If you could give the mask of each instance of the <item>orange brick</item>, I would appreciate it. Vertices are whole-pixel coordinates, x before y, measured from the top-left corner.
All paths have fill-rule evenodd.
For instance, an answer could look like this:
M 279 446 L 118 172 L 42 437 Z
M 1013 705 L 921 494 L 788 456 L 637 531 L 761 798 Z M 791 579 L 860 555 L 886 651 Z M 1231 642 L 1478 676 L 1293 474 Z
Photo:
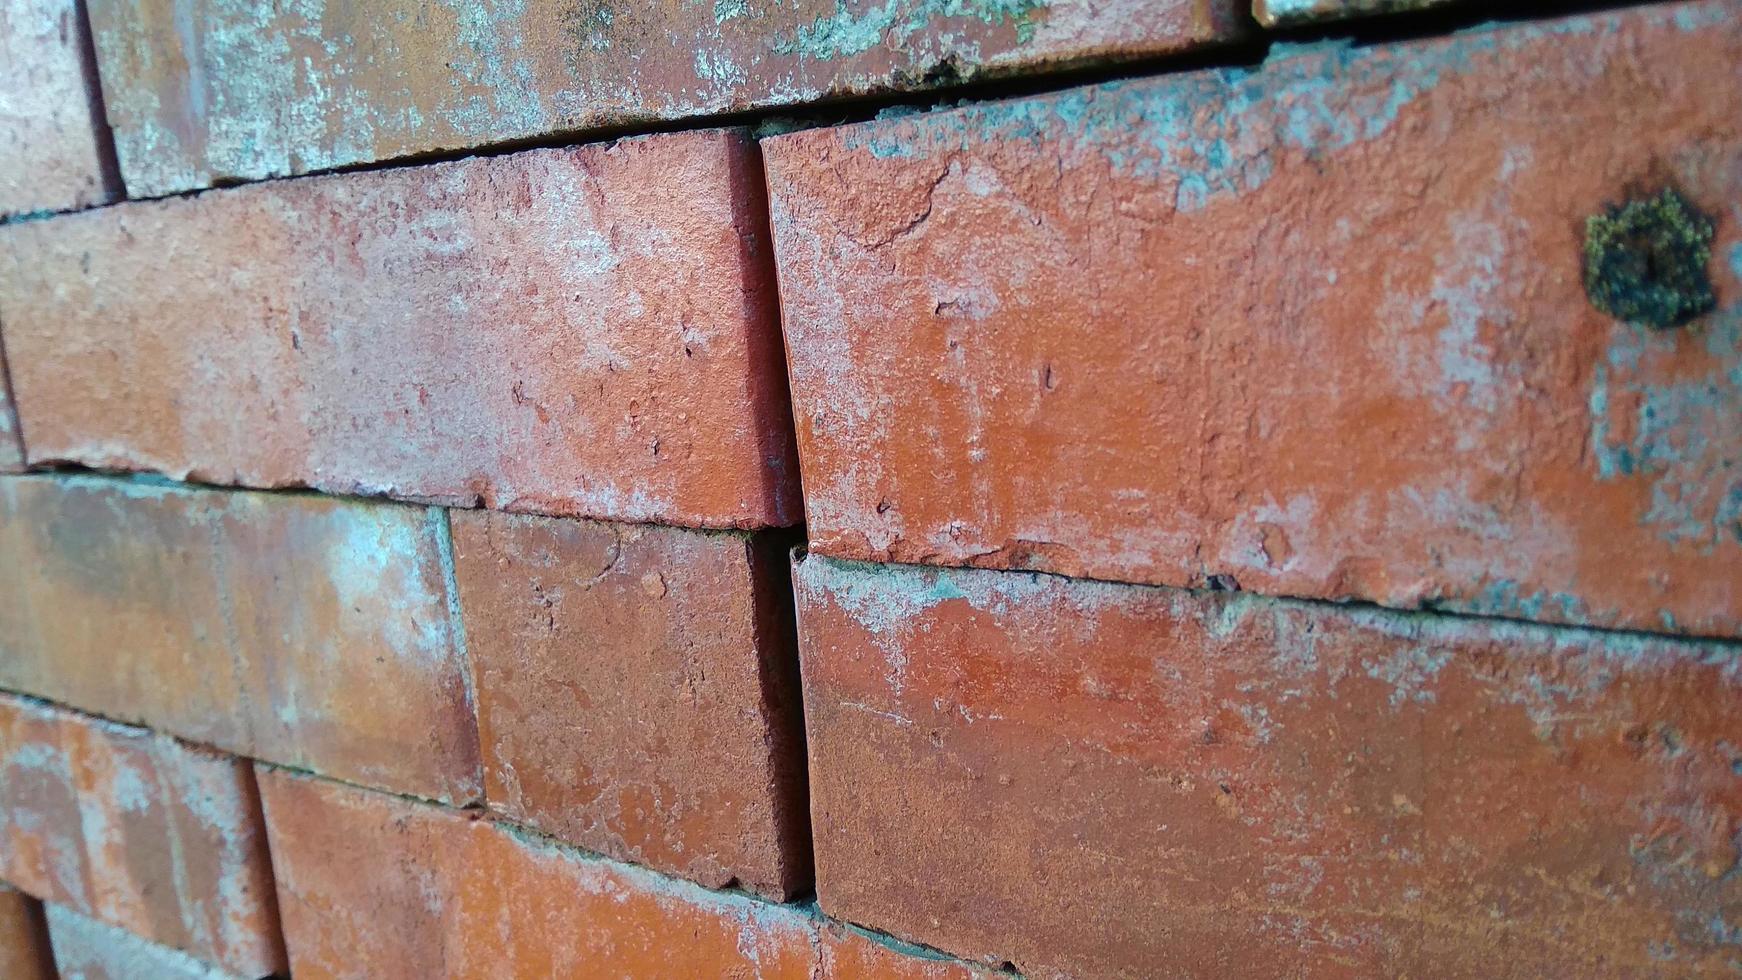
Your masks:
M 782 538 L 475 512 L 453 514 L 455 568 L 476 692 L 489 807 L 509 818 L 598 852 L 719 887 L 734 883 L 766 896 L 786 898 L 810 887 L 802 731 Z
M 262 974 L 232 972 L 202 961 L 181 951 L 155 943 L 118 928 L 60 906 L 50 906 L 46 917 L 53 942 L 53 959 L 63 980 L 252 980 Z
M 340 6 L 262 5 L 251 0 L 201 0 L 192 4 L 94 3 L 92 17 L 107 102 L 123 170 L 134 193 L 157 196 L 228 180 L 249 180 L 577 130 L 622 126 L 880 92 L 925 89 L 969 79 L 1174 52 L 1232 38 L 1246 0 L 1012 0 L 997 3 L 909 0 L 847 6 L 826 0 L 773 3 L 583 4 L 554 0 L 478 5 L 389 0 Z
M 1230 584 L 1265 593 L 1444 608 L 1580 624 L 1742 636 L 1742 300 L 1742 21 L 1733 2 L 1661 4 L 1389 46 L 1293 48 L 1260 68 L 1188 73 L 782 136 L 765 141 L 810 538 L 815 552 L 846 558 L 1019 568 L 1161 585 Z M 1708 264 L 1716 308 L 1687 325 L 1662 330 L 1611 319 L 1584 292 L 1587 219 L 1673 186 L 1715 222 Z
M 55 980 L 57 975 L 52 956 L 49 937 L 41 903 L 4 883 L 0 883 L 0 976 L 13 980 Z
M 246 761 L 179 744 L 170 738 L 0 694 L 0 752 L 7 760 L 0 786 L 0 818 L 16 829 L 53 820 L 58 841 L 53 849 L 8 846 L 5 875 L 18 883 L 50 881 L 45 896 L 161 945 L 254 977 L 275 972 L 285 966 L 264 829 L 251 769 Z M 82 879 L 75 888 L 52 885 L 77 873 Z M 31 763 L 54 758 L 52 767 Z
M 120 194 L 119 178 L 106 163 L 106 124 L 100 113 L 94 65 L 88 64 L 88 37 L 77 0 L 10 0 L 0 8 L 0 216 L 32 211 L 74 209 L 108 202 Z
M 302 495 L 226 492 L 93 477 L 23 476 L 0 480 L 0 595 L 0 685 L 226 749 L 382 788 L 460 802 L 476 800 L 482 790 L 475 724 L 462 658 L 454 639 L 443 560 L 448 538 L 445 511 Z
M 1742 715 L 1742 660 L 1725 644 L 1086 581 L 1012 572 L 869 565 L 811 557 L 796 569 L 819 899 L 826 912 L 974 958 L 1013 961 L 1027 976 L 1263 976 L 1289 963 L 1288 976 L 1503 976 L 1715 975 L 1734 962 L 1742 901 L 1742 785 L 1735 719 Z
M 797 908 L 704 889 L 639 869 L 586 857 L 466 812 L 460 812 L 262 767 L 260 774 L 294 974 L 299 980 L 359 976 L 374 978 L 588 976 L 663 977 L 707 976 L 777 978 L 862 977 L 968 978 L 981 972 L 958 962 L 893 948 L 861 932 L 828 922 Z
M 31 460 L 156 471 L 206 482 L 484 504 L 502 509 L 711 527 L 785 525 L 799 520 L 798 492 L 759 170 L 753 144 L 740 131 L 701 131 L 405 169 L 285 182 L 115 208 L 0 229 L 0 301 L 17 402 Z

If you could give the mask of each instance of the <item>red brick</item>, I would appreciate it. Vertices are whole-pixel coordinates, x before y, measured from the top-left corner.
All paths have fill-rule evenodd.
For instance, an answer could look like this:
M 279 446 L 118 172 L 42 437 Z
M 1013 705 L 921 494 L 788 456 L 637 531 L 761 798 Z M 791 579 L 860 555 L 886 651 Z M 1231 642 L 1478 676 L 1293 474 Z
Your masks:
M 1023 568 L 1150 584 L 1195 585 L 1224 574 L 1251 591 L 1715 635 L 1742 635 L 1742 312 L 1742 21 L 1733 2 L 1664 4 L 1402 45 L 1295 49 L 1259 68 L 1180 74 L 765 140 L 811 545 L 834 557 Z M 1709 266 L 1718 309 L 1685 327 L 1658 331 L 1599 313 L 1583 292 L 1585 218 L 1671 183 L 1716 220 Z
M 47 820 L 56 822 L 56 854 L 32 847 L 7 848 L 6 877 L 22 883 L 50 881 L 43 895 L 156 943 L 235 971 L 259 976 L 285 967 L 263 822 L 250 766 L 246 761 L 177 743 L 171 738 L 5 695 L 0 697 L 0 729 L 8 733 L 0 748 L 7 760 L 0 791 L 1 818 L 16 829 Z M 54 878 L 69 879 L 76 873 L 81 878 L 76 887 L 52 885 Z M 55 759 L 53 766 L 31 765 L 31 759 Z
M 1256 976 L 1290 963 L 1288 976 L 1502 976 L 1715 975 L 1734 962 L 1742 904 L 1742 785 L 1735 719 L 1742 715 L 1742 661 L 1724 644 L 1064 579 L 1023 573 L 868 565 L 810 557 L 796 571 L 819 897 L 824 911 L 985 961 L 1010 960 L 1028 976 Z
M 231 972 L 202 961 L 181 951 L 146 940 L 127 931 L 85 916 L 64 907 L 50 906 L 47 917 L 53 943 L 54 961 L 63 980 L 249 980 L 262 974 Z
M 713 527 L 783 525 L 799 520 L 798 492 L 756 149 L 740 131 L 702 131 L 397 170 L 276 183 L 163 202 L 133 204 L 0 230 L 0 301 L 16 396 L 32 460 L 162 472 L 207 482 L 397 496 L 558 514 Z
M 903 0 L 850 7 L 828 0 L 785 3 L 579 4 L 558 0 L 513 4 L 383 2 L 337 6 L 262 5 L 249 0 L 201 0 L 188 6 L 156 1 L 94 4 L 92 16 L 109 115 L 130 189 L 152 197 L 228 180 L 249 180 L 563 132 L 621 126 L 879 92 L 927 89 L 956 81 L 1174 52 L 1233 37 L 1246 0 L 1018 0 L 996 3 Z
M 1376 14 L 1386 14 L 1435 8 L 1451 3 L 1456 0 L 1252 0 L 1253 15 L 1259 23 L 1268 27 L 1288 26 Z
M 443 556 L 448 540 L 445 511 L 302 495 L 225 492 L 94 477 L 23 476 L 0 480 L 0 595 L 0 685 L 256 757 L 392 790 L 459 802 L 476 800 L 482 788 L 475 725 L 463 660 L 454 638 Z
M 94 66 L 87 63 L 87 35 L 76 0 L 11 0 L 0 8 L 0 216 L 32 211 L 75 209 L 108 202 L 119 195 L 119 178 L 106 172 L 98 133 L 103 130 Z
M 461 812 L 265 768 L 260 773 L 294 974 L 300 980 L 345 976 L 382 978 L 591 976 L 674 977 L 972 977 L 980 972 L 954 961 L 909 954 L 795 908 L 705 889 L 639 869 L 580 855 L 468 812 Z
M 782 538 L 464 511 L 453 515 L 455 570 L 476 689 L 488 804 L 494 812 L 592 850 L 720 887 L 735 883 L 763 895 L 784 899 L 810 887 L 802 732 Z
M 55 980 L 56 974 L 41 902 L 0 882 L 0 976 L 13 980 Z

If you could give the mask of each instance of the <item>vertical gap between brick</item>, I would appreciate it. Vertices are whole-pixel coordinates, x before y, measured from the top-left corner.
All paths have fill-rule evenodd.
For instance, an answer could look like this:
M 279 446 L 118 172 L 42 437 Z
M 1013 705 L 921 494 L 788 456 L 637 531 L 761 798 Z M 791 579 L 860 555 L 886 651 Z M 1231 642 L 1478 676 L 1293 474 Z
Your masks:
M 785 865 L 784 889 L 790 902 L 814 891 L 815 880 L 809 790 L 808 757 L 790 552 L 804 541 L 800 529 L 781 529 L 756 533 L 747 543 L 751 561 L 762 702 L 769 727 L 771 764 L 775 794 L 775 817 Z
M 127 199 L 127 192 L 119 163 L 113 128 L 109 121 L 94 37 L 86 0 L 75 0 L 74 6 L 79 36 L 81 65 L 84 77 L 94 142 L 103 186 L 104 204 Z
M 13 383 L 5 347 L 3 315 L 0 315 L 0 393 L 5 394 L 0 400 L 0 412 L 1 420 L 10 422 L 11 442 L 16 451 L 21 469 L 28 466 L 28 455 L 22 425 L 21 415 L 17 410 L 17 390 Z

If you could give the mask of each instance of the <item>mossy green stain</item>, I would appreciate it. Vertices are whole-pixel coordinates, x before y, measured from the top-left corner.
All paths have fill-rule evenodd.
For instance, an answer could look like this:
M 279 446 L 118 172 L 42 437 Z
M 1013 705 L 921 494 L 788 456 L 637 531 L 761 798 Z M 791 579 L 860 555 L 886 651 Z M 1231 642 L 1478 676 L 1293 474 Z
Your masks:
M 1654 195 L 1635 198 L 1586 218 L 1583 271 L 1586 294 L 1595 307 L 1610 317 L 1638 325 L 1662 330 L 1683 325 L 1715 308 L 1716 296 L 1707 269 L 1712 257 L 1714 223 L 1674 188 L 1666 188 Z

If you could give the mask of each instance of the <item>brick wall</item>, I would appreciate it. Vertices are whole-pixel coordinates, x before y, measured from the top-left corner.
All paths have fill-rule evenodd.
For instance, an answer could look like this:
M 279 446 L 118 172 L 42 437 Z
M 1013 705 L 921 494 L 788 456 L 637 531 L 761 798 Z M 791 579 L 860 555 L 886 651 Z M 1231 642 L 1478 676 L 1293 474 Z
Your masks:
M 1742 970 L 1742 1 L 1525 4 L 1312 0 L 816 0 L 633 5 L 555 0 L 341 4 L 15 0 L 0 15 L 0 977 L 1725 977 Z

